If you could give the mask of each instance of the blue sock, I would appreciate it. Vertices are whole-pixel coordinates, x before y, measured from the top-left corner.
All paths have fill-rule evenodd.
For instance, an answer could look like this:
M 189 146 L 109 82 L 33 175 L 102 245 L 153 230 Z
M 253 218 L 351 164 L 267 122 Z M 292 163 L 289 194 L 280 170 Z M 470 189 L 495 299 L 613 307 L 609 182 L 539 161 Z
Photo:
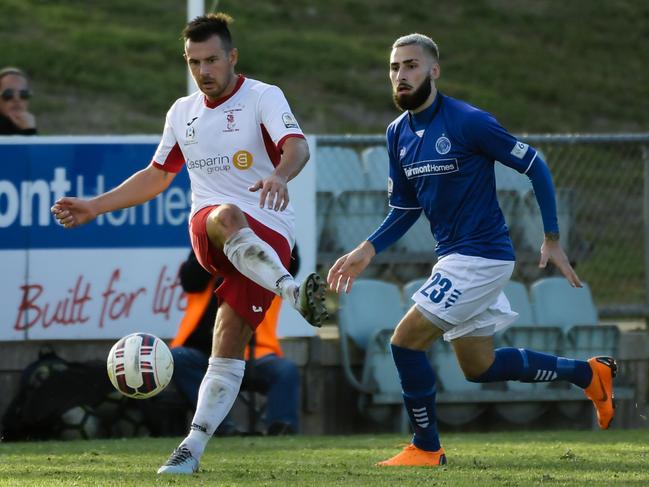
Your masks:
M 440 449 L 440 444 L 437 430 L 435 409 L 436 383 L 435 374 L 424 352 L 391 345 L 393 358 L 397 368 L 402 386 L 404 402 L 409 415 L 411 424 L 414 430 L 413 444 L 422 450 L 431 451 L 436 451 Z
M 547 382 L 557 380 L 563 380 L 568 381 L 582 388 L 586 388 L 590 384 L 592 377 L 592 371 L 589 364 L 585 361 L 569 359 L 546 354 L 530 350 L 507 347 L 495 349 L 495 360 L 488 370 L 479 377 L 469 380 L 473 382 L 490 382 L 510 380 L 517 380 L 523 382 Z

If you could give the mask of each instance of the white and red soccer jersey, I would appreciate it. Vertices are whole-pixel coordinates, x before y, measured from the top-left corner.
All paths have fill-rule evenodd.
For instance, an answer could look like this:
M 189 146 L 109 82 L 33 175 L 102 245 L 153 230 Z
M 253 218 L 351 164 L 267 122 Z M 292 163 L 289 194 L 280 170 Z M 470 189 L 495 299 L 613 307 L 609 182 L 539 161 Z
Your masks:
M 171 172 L 179 172 L 186 163 L 189 172 L 192 192 L 192 207 L 190 217 L 203 207 L 228 203 L 237 205 L 244 212 L 286 237 L 290 245 L 294 245 L 294 211 L 290 204 L 283 212 L 259 208 L 259 192 L 252 193 L 247 189 L 261 179 L 269 176 L 280 161 L 281 148 L 286 138 L 304 136 L 281 90 L 277 87 L 240 76 L 231 95 L 210 103 L 201 91 L 177 100 L 168 111 L 163 135 L 152 162 L 156 167 Z

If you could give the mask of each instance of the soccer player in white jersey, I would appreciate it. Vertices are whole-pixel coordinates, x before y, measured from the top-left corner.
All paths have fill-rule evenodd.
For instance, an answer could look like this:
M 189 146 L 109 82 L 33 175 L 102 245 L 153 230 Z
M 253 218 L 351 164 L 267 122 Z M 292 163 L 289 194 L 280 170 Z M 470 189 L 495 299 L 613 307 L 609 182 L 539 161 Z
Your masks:
M 513 322 L 516 317 L 502 291 L 514 269 L 514 252 L 505 222 L 496 198 L 494 161 L 498 161 L 530 177 L 542 215 L 545 237 L 541 247 L 540 268 L 552 261 L 575 288 L 582 286 L 560 245 L 553 183 L 548 167 L 535 149 L 515 139 L 488 113 L 437 91 L 435 81 L 440 77 L 439 50 L 431 38 L 420 34 L 411 34 L 395 40 L 390 59 L 390 76 L 395 104 L 405 112 L 387 127 L 387 143 L 390 163 L 388 194 L 391 210 L 379 228 L 355 249 L 337 260 L 327 277 L 330 287 L 338 292 L 350 292 L 354 281 L 370 262 L 373 256 L 400 238 L 424 212 L 430 223 L 439 259 L 427 281 L 412 297 L 415 303 L 398 324 L 391 340 L 392 353 L 401 381 L 404 401 L 414 432 L 412 443 L 394 457 L 379 463 L 380 466 L 434 466 L 447 463 L 437 432 L 435 410 L 436 378 L 425 352 L 441 336 L 450 341 L 466 378 L 474 382 L 517 380 L 527 382 L 565 380 L 581 387 L 593 402 L 601 429 L 607 429 L 613 417 L 612 382 L 617 365 L 611 357 L 596 357 L 584 362 L 523 349 L 507 348 L 493 349 L 493 333 Z
M 216 319 L 209 366 L 200 388 L 197 406 L 189 434 L 157 473 L 195 473 L 208 441 L 235 401 L 244 372 L 243 354 L 255 328 L 262 320 L 276 293 L 289 302 L 313 325 L 318 327 L 326 316 L 324 305 L 325 285 L 317 274 L 310 274 L 300 286 L 287 270 L 294 241 L 294 219 L 286 183 L 299 173 L 309 158 L 308 145 L 280 88 L 234 74 L 239 52 L 233 45 L 228 25 L 232 18 L 221 13 L 198 17 L 187 24 L 183 32 L 185 58 L 200 91 L 177 100 L 168 111 L 162 139 L 150 165 L 133 175 L 116 188 L 89 200 L 65 197 L 55 203 L 51 210 L 63 227 L 70 228 L 89 222 L 100 214 L 144 203 L 164 191 L 185 164 L 189 170 L 192 193 L 190 232 L 192 245 L 202 267 L 223 277 L 223 284 L 216 290 L 221 302 Z

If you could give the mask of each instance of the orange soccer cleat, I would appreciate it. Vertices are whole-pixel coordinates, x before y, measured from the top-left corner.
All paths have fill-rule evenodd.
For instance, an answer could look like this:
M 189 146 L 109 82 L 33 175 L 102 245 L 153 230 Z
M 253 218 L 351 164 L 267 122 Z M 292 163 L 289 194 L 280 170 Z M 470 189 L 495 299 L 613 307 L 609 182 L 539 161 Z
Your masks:
M 420 449 L 413 444 L 410 444 L 403 449 L 400 453 L 389 459 L 384 461 L 378 462 L 376 466 L 427 466 L 432 467 L 447 464 L 445 453 L 443 448 L 433 452 Z
M 612 380 L 616 376 L 617 370 L 617 365 L 615 361 L 612 357 L 602 357 L 589 358 L 588 362 L 592 371 L 592 379 L 590 384 L 584 391 L 585 395 L 592 401 L 597 413 L 598 422 L 601 429 L 608 429 L 614 415 L 615 406 Z

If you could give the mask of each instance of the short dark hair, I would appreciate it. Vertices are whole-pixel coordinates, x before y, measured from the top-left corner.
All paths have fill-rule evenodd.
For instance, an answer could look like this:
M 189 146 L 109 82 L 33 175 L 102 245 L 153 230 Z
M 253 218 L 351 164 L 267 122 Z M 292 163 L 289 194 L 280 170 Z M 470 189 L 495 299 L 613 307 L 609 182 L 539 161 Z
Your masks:
M 182 33 L 182 39 L 186 41 L 189 40 L 193 42 L 203 42 L 215 35 L 219 36 L 225 51 L 230 51 L 233 46 L 232 38 L 228 26 L 234 21 L 232 17 L 224 13 L 220 12 L 218 13 L 211 13 L 201 16 L 195 18 L 187 24 Z

